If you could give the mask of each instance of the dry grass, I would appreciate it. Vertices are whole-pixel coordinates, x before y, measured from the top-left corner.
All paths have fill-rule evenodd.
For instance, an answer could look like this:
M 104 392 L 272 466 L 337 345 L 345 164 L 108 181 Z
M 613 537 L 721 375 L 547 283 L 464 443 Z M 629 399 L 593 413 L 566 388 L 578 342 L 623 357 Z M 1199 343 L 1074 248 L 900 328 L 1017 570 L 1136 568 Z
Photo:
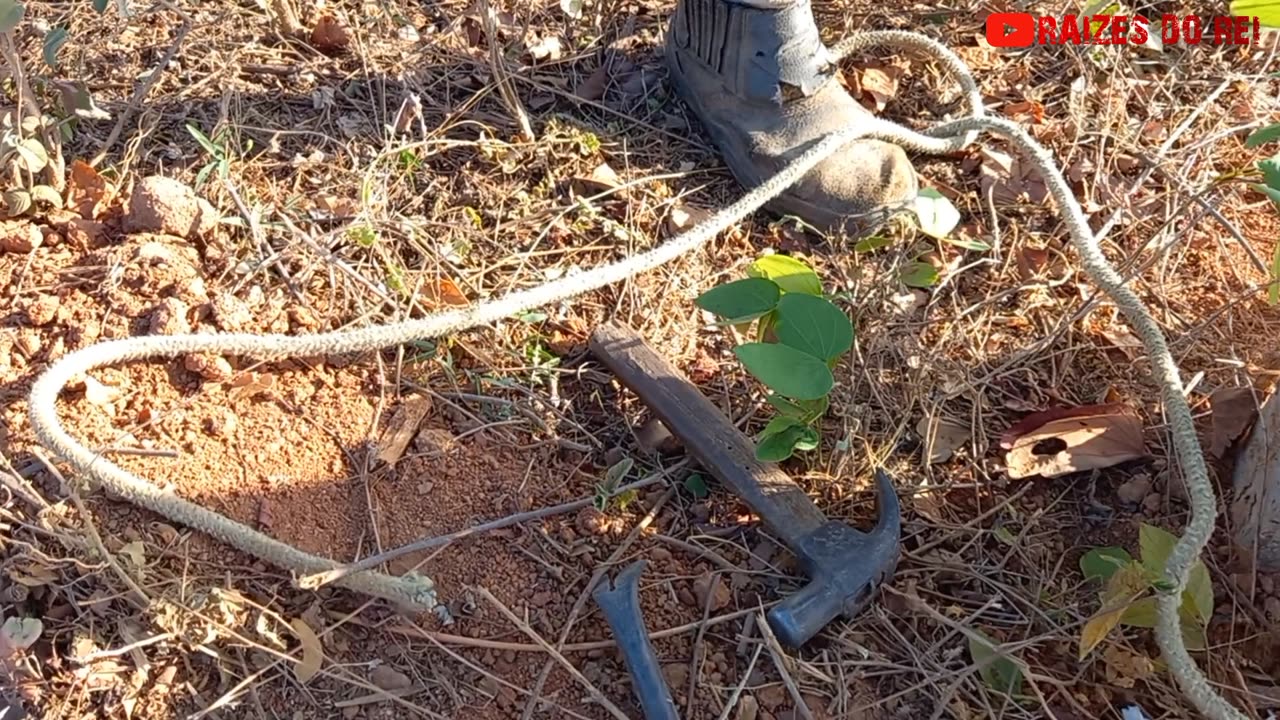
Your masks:
M 856 622 L 834 625 L 822 647 L 785 659 L 743 612 L 715 625 L 705 617 L 753 609 L 754 600 L 735 589 L 735 607 L 713 612 L 701 604 L 686 635 L 729 657 L 727 674 L 700 660 L 681 683 L 697 690 L 697 718 L 786 692 L 761 712 L 789 718 L 792 688 L 815 717 L 1118 717 L 1120 704 L 1137 701 L 1151 718 L 1190 716 L 1170 679 L 1142 663 L 1156 648 L 1145 630 L 1115 635 L 1080 663 L 1075 638 L 1098 604 L 1075 562 L 1091 545 L 1134 544 L 1139 521 L 1180 528 L 1186 509 L 1169 481 L 1170 450 L 1145 359 L 1125 343 L 1124 321 L 1082 276 L 1057 214 L 1042 202 L 1000 197 L 1006 177 L 982 194 L 978 150 L 962 158 L 918 158 L 922 178 L 951 197 L 965 216 L 964 232 L 994 246 L 986 255 L 935 247 L 946 282 L 928 293 L 907 290 L 893 279 L 927 239 L 905 226 L 892 228 L 888 248 L 855 254 L 853 238 L 807 236 L 762 214 L 672 265 L 542 314 L 357 362 L 380 410 L 408 387 L 426 387 L 470 435 L 532 467 L 529 446 L 576 449 L 587 471 L 613 448 L 628 447 L 644 410 L 631 400 L 601 401 L 598 371 L 583 366 L 581 346 L 592 325 L 610 317 L 631 323 L 754 431 L 765 421 L 760 391 L 731 359 L 731 339 L 706 327 L 691 300 L 771 247 L 804 255 L 838 293 L 859 329 L 817 451 L 787 465 L 831 516 L 859 519 L 872 513 L 861 480 L 875 462 L 889 466 L 907 499 L 905 556 L 893 588 Z M 461 3 L 343 2 L 326 3 L 353 40 L 336 58 L 280 36 L 270 12 L 254 2 L 142 7 L 128 24 L 98 17 L 84 4 L 30 2 L 28 16 L 71 28 L 64 72 L 86 80 L 101 105 L 126 121 L 81 124 L 66 151 L 124 183 L 157 172 L 194 184 L 211 159 L 187 128 L 196 127 L 228 156 L 225 178 L 213 169 L 196 188 L 230 219 L 200 251 L 209 288 L 241 297 L 260 292 L 279 308 L 306 308 L 316 327 L 339 328 L 423 315 L 447 303 L 438 284 L 445 278 L 472 302 L 556 279 L 662 242 L 677 206 L 718 207 L 741 192 L 669 90 L 654 50 L 671 3 L 590 2 L 581 21 L 566 20 L 556 3 L 504 8 L 494 54 L 476 14 Z M 89 498 L 109 551 L 146 547 L 146 578 L 135 593 L 93 548 L 71 494 L 33 459 L 24 391 L 43 363 L 34 362 L 4 387 L 0 447 L 15 485 L 32 490 L 3 504 L 4 613 L 43 614 L 44 638 L 21 663 L 28 702 L 36 717 L 521 717 L 537 685 L 503 674 L 503 652 L 549 663 L 511 624 L 467 637 L 412 623 L 360 599 L 300 594 L 274 569 L 211 549 L 109 498 Z M 1158 58 L 1131 48 L 1050 47 L 1006 55 L 977 45 L 985 5 L 962 2 L 928 10 L 846 0 L 817 7 L 830 41 L 858 27 L 919 29 L 957 48 L 974 69 L 991 108 L 1021 117 L 1064 164 L 1106 247 L 1170 336 L 1197 410 L 1217 388 L 1269 382 L 1280 366 L 1272 345 L 1280 314 L 1265 303 L 1266 267 L 1280 225 L 1272 208 L 1236 174 L 1257 159 L 1242 143 L 1248 130 L 1276 113 L 1273 48 L 1172 50 Z M 1116 397 L 1140 408 L 1154 460 L 1074 479 L 1011 482 L 1002 472 L 997 435 L 1029 410 Z M 1238 585 L 1226 542 L 1208 556 L 1219 605 L 1204 666 L 1234 702 L 1265 704 L 1255 693 L 1275 685 L 1274 580 L 1259 577 L 1254 596 Z M 778 582 L 786 574 L 739 533 L 707 534 L 697 505 L 682 494 L 652 544 L 709 554 L 712 566 Z M 851 78 L 866 60 L 901 68 L 905 75 L 885 114 L 923 128 L 956 107 L 935 65 L 913 56 L 865 57 L 848 64 Z M 983 685 L 967 650 L 971 628 L 1001 641 L 1026 667 L 1028 701 L 1010 705 Z M 14 304 L 81 284 L 80 255 L 39 272 L 17 255 L 3 260 Z M 946 464 L 921 463 L 921 418 L 943 418 L 969 428 L 969 440 Z M 329 659 L 310 686 L 295 680 L 299 648 L 287 627 L 299 616 L 323 639 Z M 568 652 L 615 704 L 633 708 L 619 663 Z M 539 716 L 602 716 L 568 680 Z M 561 58 L 528 63 L 522 30 L 563 41 Z M 1113 489 L 1144 474 L 1155 480 L 1150 498 L 1134 507 L 1120 501 Z M 412 681 L 408 691 L 370 680 L 369 670 L 391 657 Z M 338 416 L 327 429 L 344 449 L 377 437 L 376 427 L 347 428 Z M 358 510 L 375 532 L 359 539 L 363 555 L 385 545 L 373 500 Z M 581 183 L 606 162 L 626 185 L 612 191 Z M 347 467 L 369 491 L 379 475 L 356 453 Z M 175 408 L 214 402 L 202 389 L 174 401 Z M 38 63 L 39 39 L 21 32 L 24 57 Z M 163 382 L 165 372 L 116 376 L 119 382 Z M 574 94 L 604 77 L 608 87 L 587 101 Z M 140 104 L 130 100 L 147 72 L 155 81 Z M 0 331 L 21 327 L 21 316 L 0 311 Z M 713 516 L 733 517 L 731 501 L 715 499 Z M 123 458 L 149 473 L 164 459 Z M 183 31 L 190 24 L 167 67 L 155 67 Z M 628 528 L 644 514 L 631 509 L 614 518 Z M 454 610 L 465 588 L 441 587 Z M 319 10 L 307 6 L 299 20 L 311 28 Z M 485 704 L 505 688 L 517 701 Z M 555 644 L 565 616 L 542 637 Z M 526 115 L 534 138 L 519 136 Z

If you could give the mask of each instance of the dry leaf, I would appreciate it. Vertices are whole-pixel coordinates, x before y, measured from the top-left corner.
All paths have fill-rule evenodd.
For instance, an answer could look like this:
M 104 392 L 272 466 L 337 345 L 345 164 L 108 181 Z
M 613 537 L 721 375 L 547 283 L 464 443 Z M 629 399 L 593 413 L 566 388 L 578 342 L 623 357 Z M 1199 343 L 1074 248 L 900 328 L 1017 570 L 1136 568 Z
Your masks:
M 983 148 L 980 155 L 981 159 L 979 185 L 984 194 L 991 191 L 996 202 L 1006 204 L 1018 203 L 1024 197 L 1034 203 L 1043 203 L 1048 195 L 1047 187 L 1034 168 L 1020 159 L 990 148 Z
M 331 13 L 326 13 L 320 16 L 311 34 L 310 44 L 325 55 L 334 55 L 343 53 L 347 51 L 351 42 L 351 36 L 346 27 Z
M 1229 446 L 1246 431 L 1257 415 L 1258 406 L 1254 398 L 1252 388 L 1223 388 L 1210 395 L 1212 431 L 1210 453 L 1215 457 L 1221 458 Z
M 536 61 L 548 60 L 553 61 L 558 60 L 562 57 L 563 51 L 563 47 L 561 39 L 556 36 L 546 36 L 548 37 L 535 38 L 534 41 L 528 44 L 527 48 L 531 58 Z
M 305 621 L 300 618 L 296 618 L 290 623 L 295 634 L 301 642 L 302 650 L 302 660 L 294 668 L 295 676 L 298 681 L 304 684 L 319 672 L 324 658 L 323 648 L 318 638 Z
M 1055 477 L 1081 471 L 1109 467 L 1124 462 L 1147 457 L 1141 419 L 1124 404 L 1107 404 L 1053 409 L 1029 416 L 1004 432 L 1000 445 L 1008 450 L 1006 461 L 1008 476 L 1015 479 L 1034 476 Z
M 1140 339 L 1132 333 L 1126 325 L 1113 324 L 1099 331 L 1104 338 L 1122 352 L 1131 360 L 1135 359 L 1145 353 L 1145 349 Z
M 872 100 L 876 111 L 880 111 L 884 109 L 889 101 L 896 97 L 898 89 L 898 80 L 903 74 L 902 69 L 892 66 L 884 67 L 866 67 L 857 76 L 857 88 L 861 96 Z
M 668 232 L 674 235 L 686 231 L 712 216 L 712 212 L 706 209 L 685 204 L 675 204 L 666 220 L 666 225 Z
M 589 196 L 612 190 L 619 191 L 611 194 L 615 197 L 626 199 L 626 190 L 618 190 L 625 184 L 614 170 L 606 163 L 602 163 L 592 171 L 591 176 L 583 177 L 575 177 L 571 180 L 571 184 L 576 194 L 580 196 Z
M 356 201 L 327 193 L 323 193 L 315 197 L 314 201 L 316 208 L 332 219 L 343 219 L 356 216 L 359 212 L 359 205 Z
M 1029 100 L 1024 100 L 1019 102 L 1009 103 L 1002 108 L 1002 112 L 1006 115 L 1012 118 L 1016 118 L 1026 115 L 1030 115 L 1034 123 L 1038 123 L 1042 122 L 1045 116 L 1045 109 L 1042 103 Z
M 415 395 L 408 397 L 396 411 L 379 441 L 378 460 L 388 464 L 393 464 L 400 459 L 417 432 L 420 424 L 433 405 L 428 396 Z
M 427 283 L 424 287 L 424 299 L 435 307 L 443 305 L 462 307 L 470 306 L 470 302 L 466 296 L 450 278 L 442 277 Z
M 927 463 L 932 464 L 942 463 L 949 459 L 955 450 L 963 446 L 970 436 L 969 428 L 956 422 L 944 419 L 939 420 L 935 423 L 930 423 L 930 418 L 926 416 L 921 418 L 916 427 L 916 431 L 924 440 L 922 452 Z
M 228 395 L 233 399 L 251 398 L 261 393 L 265 393 L 274 390 L 276 382 L 275 376 L 270 374 L 254 372 L 246 372 L 236 377 L 231 381 Z
M 1150 658 L 1130 652 L 1119 645 L 1110 645 L 1103 651 L 1102 658 L 1106 667 L 1106 677 L 1109 682 L 1123 688 L 1133 688 L 1138 680 L 1144 680 L 1152 676 L 1155 671 L 1155 664 Z
M 144 544 L 140 541 L 133 541 L 126 544 L 118 550 L 118 554 L 127 559 L 134 568 L 141 568 L 145 566 L 145 553 Z
M 94 168 L 78 159 L 72 162 L 67 183 L 68 197 L 68 208 L 77 212 L 83 219 L 95 220 L 101 216 L 110 200 L 113 188 Z
M 410 93 L 403 101 L 401 106 L 397 113 L 393 127 L 396 135 L 402 135 L 408 133 L 413 122 L 421 120 L 423 113 L 421 100 L 417 94 Z

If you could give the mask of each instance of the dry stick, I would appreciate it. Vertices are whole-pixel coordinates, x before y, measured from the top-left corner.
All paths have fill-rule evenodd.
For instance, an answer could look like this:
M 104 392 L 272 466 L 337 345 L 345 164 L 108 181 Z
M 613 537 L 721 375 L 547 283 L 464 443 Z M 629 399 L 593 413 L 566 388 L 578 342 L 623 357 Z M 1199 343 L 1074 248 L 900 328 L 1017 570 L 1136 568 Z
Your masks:
M 516 514 L 444 535 L 426 538 L 389 550 L 337 569 L 300 578 L 297 584 L 304 589 L 315 589 L 353 573 L 374 568 L 384 563 L 415 552 L 447 544 L 459 539 L 523 522 L 574 511 L 590 505 L 595 498 L 583 498 L 569 503 Z M 635 482 L 619 487 L 611 496 L 646 487 L 664 479 L 671 472 L 684 465 L 686 461 Z
M 751 659 L 739 682 L 735 687 L 727 703 L 718 718 L 718 720 L 728 720 L 730 714 L 737 703 L 754 669 L 760 654 L 765 648 L 764 644 L 760 642 L 756 647 Z
M 630 546 L 643 530 L 655 520 L 659 512 L 676 492 L 675 488 L 670 488 L 659 499 L 619 546 L 601 566 L 595 570 L 572 607 L 568 617 L 557 641 L 557 646 L 562 648 L 592 589 Z M 529 720 L 537 706 L 536 698 L 540 695 L 553 665 L 548 661 L 541 670 L 533 691 L 536 699 L 527 704 L 522 714 L 522 720 Z
M 549 654 L 553 660 L 561 665 L 591 694 L 592 698 L 619 720 L 630 720 L 627 716 L 615 705 L 592 683 L 578 671 L 576 667 L 539 635 L 526 623 L 517 616 L 504 604 L 484 587 L 477 587 L 476 591 L 525 634 L 541 646 L 543 650 Z
M 710 615 L 711 604 L 715 596 L 714 587 L 715 589 L 716 574 L 712 572 L 707 588 L 702 615 L 701 623 L 693 645 L 690 662 L 688 685 L 686 695 L 686 708 L 694 708 L 698 683 L 697 680 L 700 674 L 702 665 L 700 658 L 703 648 L 704 637 L 708 626 L 706 622 Z
M 795 709 L 796 713 L 806 720 L 814 720 L 812 713 L 809 709 L 787 667 L 785 661 L 786 655 L 767 622 L 762 611 L 759 611 L 756 623 L 764 640 L 764 644 L 767 648 L 787 690 L 796 705 Z
M 133 595 L 131 602 L 144 610 L 148 608 L 152 602 L 150 597 L 124 569 L 105 545 L 89 510 L 80 496 L 78 488 L 67 480 L 39 448 L 31 448 L 32 454 L 41 461 L 67 491 L 78 512 L 81 516 L 86 530 L 97 551 L 103 556 L 104 560 L 121 579 Z
M 178 14 L 183 23 L 169 48 L 148 76 L 135 90 L 128 104 L 122 112 L 108 137 L 101 147 L 99 154 L 88 164 L 96 168 L 103 162 L 107 153 L 119 138 L 127 121 L 140 106 L 142 101 L 174 58 L 193 25 L 189 16 L 185 12 L 163 1 L 162 6 Z

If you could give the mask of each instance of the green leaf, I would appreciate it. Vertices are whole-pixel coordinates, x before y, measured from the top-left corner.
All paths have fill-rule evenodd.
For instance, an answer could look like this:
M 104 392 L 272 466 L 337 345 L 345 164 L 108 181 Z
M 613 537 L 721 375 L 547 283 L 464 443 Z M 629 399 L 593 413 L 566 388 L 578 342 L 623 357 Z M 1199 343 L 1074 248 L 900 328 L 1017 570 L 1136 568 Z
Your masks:
M 1263 174 L 1265 185 L 1271 189 L 1280 190 L 1280 154 L 1269 159 L 1260 161 L 1256 165 Z
M 46 203 L 60 209 L 63 207 L 63 200 L 61 195 L 51 186 L 41 184 L 30 187 L 30 195 L 32 200 Z
M 767 278 L 746 278 L 715 287 L 700 295 L 695 301 L 699 307 L 734 323 L 745 322 L 768 313 L 777 305 L 782 293 L 779 286 Z
M 979 240 L 973 239 L 949 237 L 942 238 L 943 241 L 956 246 L 970 250 L 981 252 L 985 252 L 991 250 L 991 246 Z
M 1273 255 L 1270 269 L 1271 275 L 1271 283 L 1269 289 L 1269 304 L 1274 306 L 1280 303 L 1280 241 L 1278 241 L 1273 251 Z M 1280 203 L 1280 199 L 1276 202 Z
M 1127 626 L 1145 628 L 1155 628 L 1158 618 L 1156 598 L 1152 597 L 1145 597 L 1137 600 L 1126 608 L 1120 619 L 1120 623 Z
M 43 145 L 37 140 L 31 138 L 24 140 L 15 147 L 19 163 L 30 173 L 38 173 L 46 167 L 49 160 L 47 152 Z
M 1022 674 L 1019 666 L 1006 655 L 996 649 L 996 645 L 990 638 L 976 628 L 969 637 L 969 652 L 973 662 L 981 666 L 979 673 L 986 685 L 993 691 L 1010 696 L 1015 696 L 1021 693 Z
M 804 263 L 790 256 L 774 254 L 759 258 L 746 270 L 749 276 L 755 278 L 767 278 L 773 281 L 786 293 L 798 293 L 821 296 L 822 292 L 821 281 L 814 270 Z
M 803 427 L 804 423 L 796 417 L 785 415 L 780 415 L 771 419 L 759 436 L 760 441 L 764 439 L 783 432 L 792 427 Z
M 683 483 L 685 489 L 698 499 L 702 499 L 708 496 L 709 492 L 705 478 L 700 474 L 695 473 L 688 476 Z
M 854 334 L 852 323 L 843 311 L 824 298 L 800 294 L 788 294 L 779 301 L 777 307 L 778 321 L 775 332 L 779 342 L 825 361 L 833 360 L 848 351 L 852 346 Z
M 30 193 L 22 189 L 13 189 L 4 191 L 2 198 L 8 216 L 15 217 L 22 215 L 30 209 L 33 203 Z
M 1280 28 L 1280 3 L 1276 0 L 1233 0 L 1230 4 L 1230 15 L 1257 16 L 1261 25 L 1272 28 Z
M 813 427 L 805 426 L 801 436 L 794 445 L 795 449 L 801 451 L 810 451 L 816 448 L 820 441 L 820 437 L 817 431 Z
M 900 274 L 900 280 L 909 287 L 926 288 L 936 285 L 939 279 L 939 275 L 936 269 L 928 263 L 916 261 L 908 264 L 903 267 Z
M 1141 562 L 1151 576 L 1159 579 L 1164 573 L 1164 567 L 1170 554 L 1177 542 L 1177 537 L 1159 527 L 1144 523 L 1140 525 L 1139 538 Z
M 766 397 L 766 401 L 776 409 L 786 416 L 798 419 L 802 419 L 806 414 L 806 409 L 800 405 L 784 398 L 776 394 L 771 394 Z
M 1273 188 L 1262 184 L 1252 183 L 1251 187 L 1259 192 L 1268 196 L 1280 208 L 1280 189 Z
M 796 444 L 804 434 L 804 426 L 792 426 L 766 437 L 757 445 L 755 457 L 762 462 L 780 462 L 789 458 L 793 454 Z
M 6 33 L 14 31 L 23 18 L 25 13 L 25 6 L 17 0 L 0 0 L 0 32 Z
M 219 147 L 208 137 L 200 130 L 193 125 L 188 123 L 186 127 L 189 133 L 201 146 L 206 152 L 216 159 L 222 160 L 224 154 L 223 149 Z
M 915 212 L 923 232 L 935 238 L 941 239 L 951 232 L 960 222 L 960 213 L 949 200 L 936 190 L 931 188 L 925 188 L 920 190 L 915 201 Z
M 1181 626 L 1183 641 L 1188 651 L 1197 652 L 1207 650 L 1207 636 L 1203 628 L 1193 623 L 1182 622 Z
M 889 238 L 878 236 L 873 236 L 864 239 L 855 244 L 854 249 L 854 253 L 868 252 L 891 245 L 893 241 Z
M 1125 549 L 1117 547 L 1102 547 L 1091 550 L 1081 557 L 1079 563 L 1086 580 L 1108 580 L 1120 568 L 1134 561 Z
M 819 398 L 828 393 L 834 385 L 834 379 L 830 370 L 823 361 L 804 352 L 782 344 L 748 343 L 734 347 L 734 352 L 750 373 L 767 386 L 786 397 L 799 400 L 811 400 Z
M 1201 625 L 1207 625 L 1212 617 L 1214 608 L 1214 595 L 1212 583 L 1207 568 L 1202 561 L 1197 561 L 1192 567 L 1189 575 L 1187 587 L 1183 595 L 1182 605 L 1189 605 L 1194 612 Z
M 46 65 L 52 69 L 56 69 L 58 64 L 58 60 L 57 56 L 60 49 L 70 38 L 70 33 L 65 27 L 57 27 L 52 29 L 46 34 L 43 45 L 43 59 Z
M 1245 148 L 1253 148 L 1273 141 L 1280 140 L 1280 123 L 1274 123 L 1254 131 L 1245 139 Z M 1279 2 L 1276 7 L 1280 7 Z

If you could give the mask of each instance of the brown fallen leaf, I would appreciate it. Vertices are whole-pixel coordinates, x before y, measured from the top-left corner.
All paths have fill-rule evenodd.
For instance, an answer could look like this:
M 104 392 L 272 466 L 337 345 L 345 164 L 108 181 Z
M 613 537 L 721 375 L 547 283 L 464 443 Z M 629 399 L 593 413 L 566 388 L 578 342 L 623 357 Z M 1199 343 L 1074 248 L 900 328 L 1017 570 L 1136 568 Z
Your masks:
M 883 67 L 864 67 L 856 77 L 857 92 L 864 98 L 869 98 L 872 102 L 876 111 L 882 111 L 890 100 L 895 99 L 898 89 L 898 81 L 904 72 L 899 68 L 890 66 Z
M 559 37 L 552 35 L 542 37 L 532 37 L 527 40 L 527 50 L 531 58 L 535 61 L 542 61 L 547 60 L 552 61 L 559 60 L 563 54 L 563 43 Z
M 297 681 L 304 684 L 318 673 L 321 668 L 324 658 L 323 648 L 318 637 L 306 622 L 300 618 L 295 618 L 290 624 L 294 633 L 301 642 L 302 658 L 300 662 L 294 666 L 294 673 Z
M 400 407 L 396 410 L 381 437 L 378 444 L 379 449 L 377 459 L 388 464 L 393 464 L 400 459 L 418 431 L 420 424 L 432 407 L 431 399 L 426 396 L 416 395 L 406 398 Z
M 1209 452 L 1215 457 L 1221 458 L 1233 442 L 1242 435 L 1258 415 L 1258 407 L 1251 388 L 1245 387 L 1219 389 L 1210 395 L 1212 434 Z
M 344 53 L 348 50 L 351 43 L 351 35 L 345 26 L 331 13 L 326 12 L 319 17 L 310 37 L 310 44 L 325 55 L 336 55 Z
M 443 305 L 462 307 L 470 305 L 470 301 L 451 278 L 441 277 L 433 281 L 426 283 L 423 289 L 425 300 L 436 307 Z
M 96 220 L 103 214 L 114 193 L 114 187 L 91 166 L 77 158 L 71 165 L 67 184 L 68 196 L 67 206 L 85 219 Z
M 246 372 L 234 378 L 229 384 L 228 396 L 235 400 L 252 398 L 262 393 L 268 393 L 275 389 L 276 379 L 274 375 L 256 372 Z
M 924 440 L 922 451 L 925 461 L 930 464 L 935 464 L 944 462 L 952 456 L 953 452 L 963 446 L 970 436 L 969 428 L 957 422 L 945 419 L 939 419 L 935 422 L 930 422 L 930 416 L 923 416 L 917 425 L 915 430 Z
M 349 198 L 344 198 L 328 193 L 323 193 L 315 197 L 314 203 L 317 209 L 321 211 L 329 217 L 335 219 L 343 219 L 356 216 L 359 212 L 359 203 Z
M 589 196 L 612 190 L 617 190 L 612 196 L 625 199 L 626 195 L 625 190 L 619 190 L 624 184 L 622 180 L 612 168 L 606 163 L 602 163 L 595 168 L 589 176 L 579 176 L 572 178 L 571 183 L 575 193 L 580 196 Z
M 598 67 L 574 90 L 574 94 L 583 100 L 594 101 L 601 100 L 604 96 L 611 76 L 606 62 Z
M 711 211 L 700 207 L 679 203 L 672 207 L 671 211 L 666 220 L 666 227 L 669 233 L 673 235 L 681 233 L 702 222 L 712 215 Z
M 1006 464 L 1009 477 L 1015 479 L 1035 476 L 1054 477 L 1087 470 L 1103 468 L 1147 457 L 1141 419 L 1127 406 L 1117 403 L 1052 409 L 1025 417 L 1001 435 L 1001 446 L 1007 450 Z
M 1038 123 L 1042 122 L 1045 116 L 1045 109 L 1042 103 L 1030 100 L 1024 100 L 1005 105 L 1002 109 L 1003 114 L 1015 119 L 1024 116 L 1030 116 L 1034 123 Z

